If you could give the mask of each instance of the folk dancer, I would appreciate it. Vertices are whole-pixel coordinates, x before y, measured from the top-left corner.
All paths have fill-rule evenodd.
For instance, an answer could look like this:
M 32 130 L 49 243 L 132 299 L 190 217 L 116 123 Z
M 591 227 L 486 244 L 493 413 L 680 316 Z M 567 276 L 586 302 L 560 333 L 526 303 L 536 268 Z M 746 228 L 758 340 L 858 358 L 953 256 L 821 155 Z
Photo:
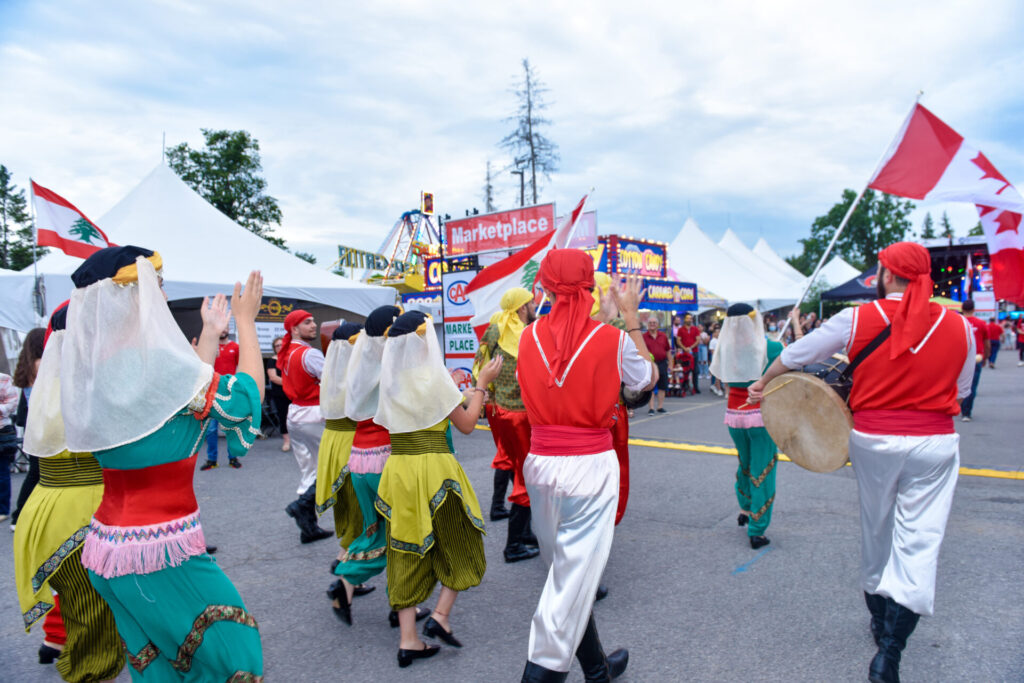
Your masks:
M 855 369 L 849 402 L 855 423 L 849 442 L 850 459 L 858 482 L 862 530 L 861 583 L 871 617 L 870 628 L 879 648 L 869 667 L 870 681 L 898 682 L 901 653 L 920 616 L 933 614 L 937 561 L 958 475 L 959 441 L 952 419 L 959 411 L 958 400 L 970 395 L 975 365 L 975 345 L 972 331 L 964 319 L 929 301 L 933 288 L 928 250 L 915 243 L 899 242 L 879 252 L 878 301 L 841 311 L 811 333 L 790 345 L 749 390 L 749 401 L 759 401 L 769 380 L 785 372 L 826 358 L 846 346 L 851 359 L 889 328 L 892 334 Z
M 559 248 L 545 255 L 539 270 L 540 283 L 553 303 L 551 313 L 528 327 L 520 339 L 519 380 L 532 429 L 531 448 L 523 469 L 543 558 L 551 566 L 531 627 L 528 660 L 521 680 L 528 683 L 565 681 L 574 652 L 588 681 L 608 681 L 622 673 L 628 662 L 628 651 L 617 650 L 606 657 L 600 643 L 592 610 L 598 585 L 610 552 L 619 491 L 619 472 L 611 434 L 621 383 L 631 390 L 651 389 L 657 380 L 656 368 L 637 351 L 644 347 L 637 312 L 641 291 L 639 279 L 630 277 L 623 292 L 612 286 L 611 293 L 629 329 L 628 334 L 590 319 L 594 281 L 593 260 L 583 251 Z
M 294 519 L 300 530 L 300 542 L 305 544 L 331 537 L 331 533 L 318 525 L 316 509 L 317 456 L 326 423 L 320 409 L 320 380 L 325 360 L 323 352 L 310 344 L 318 338 L 316 322 L 306 310 L 296 309 L 286 316 L 284 324 L 286 333 L 284 343 L 277 357 L 277 366 L 281 373 L 282 386 L 291 403 L 288 409 L 287 424 L 292 450 L 300 470 L 299 497 L 285 508 L 286 513 Z
M 759 406 L 747 403 L 747 389 L 782 352 L 782 343 L 767 339 L 761 314 L 747 304 L 739 303 L 729 307 L 718 340 L 716 352 L 711 364 L 711 374 L 729 386 L 725 422 L 738 453 L 735 492 L 740 511 L 737 521 L 739 526 L 746 526 L 751 548 L 757 549 L 771 543 L 764 534 L 770 523 L 775 494 L 776 467 L 778 462 L 777 448 L 764 426 Z
M 509 455 L 512 461 L 513 490 L 509 499 L 512 504 L 507 533 L 507 541 L 503 554 L 507 564 L 538 557 L 537 540 L 531 530 L 530 502 L 523 478 L 523 465 L 530 446 L 530 424 L 522 400 L 516 372 L 520 336 L 525 326 L 536 319 L 536 309 L 532 293 L 518 286 L 505 292 L 500 301 L 501 310 L 494 315 L 481 340 L 474 364 L 474 374 L 479 375 L 479 370 L 494 357 L 501 356 L 503 362 L 501 372 L 494 381 L 491 397 L 495 403 L 487 414 L 494 439 L 499 445 L 499 450 Z
M 483 367 L 466 403 L 445 367 L 430 317 L 413 310 L 398 317 L 388 331 L 381 367 L 379 401 L 374 421 L 389 430 L 392 450 L 381 475 L 376 508 L 387 521 L 387 577 L 389 600 L 399 616 L 401 634 L 397 658 L 399 667 L 408 667 L 414 660 L 433 656 L 440 648 L 426 645 L 415 633 L 416 606 L 430 596 L 439 581 L 443 586 L 431 617 L 424 623 L 423 634 L 458 648 L 463 645 L 454 635 L 449 616 L 458 593 L 479 584 L 486 568 L 482 538 L 484 523 L 477 498 L 466 474 L 453 455 L 446 433 L 451 423 L 465 435 L 473 431 L 485 399 L 485 387 L 500 373 L 502 362 L 500 355 Z
M 59 404 L 65 430 L 45 430 L 38 440 L 29 432 L 28 447 L 44 458 L 61 452 L 92 453 L 102 469 L 104 493 L 86 534 L 81 557 L 92 585 L 112 609 L 135 681 L 213 680 L 262 681 L 263 667 L 259 630 L 235 588 L 206 551 L 193 484 L 198 450 L 211 418 L 225 427 L 229 457 L 243 456 L 258 436 L 264 378 L 254 320 L 263 294 L 259 272 L 250 273 L 244 292 L 237 283 L 230 304 L 237 323 L 240 353 L 238 374 L 219 378 L 213 370 L 218 336 L 230 313 L 223 294 L 201 307 L 203 326 L 196 351 L 184 337 L 169 310 L 160 284 L 160 255 L 137 246 L 104 248 L 91 256 L 71 275 L 74 285 L 60 357 L 42 365 L 30 409 L 48 412 Z
M 103 475 L 98 461 L 90 453 L 73 453 L 62 448 L 55 456 L 39 459 L 40 480 L 26 500 L 14 536 L 15 578 L 26 632 L 41 618 L 52 614 L 58 603 L 53 591 L 59 594 L 65 633 L 56 666 L 64 681 L 102 681 L 116 678 L 124 665 L 124 656 L 113 613 L 91 583 L 82 561 L 82 547 L 89 530 L 90 521 L 103 497 Z M 59 447 L 64 432 L 58 387 L 41 385 L 59 381 L 52 368 L 59 365 L 66 327 L 67 307 L 66 301 L 51 314 L 41 363 L 47 370 L 36 384 L 37 389 L 26 425 L 26 449 L 47 451 Z M 55 650 L 44 642 L 39 661 L 52 660 Z M 44 623 L 48 641 L 55 641 Z M 47 406 L 42 403 L 46 398 L 57 399 Z

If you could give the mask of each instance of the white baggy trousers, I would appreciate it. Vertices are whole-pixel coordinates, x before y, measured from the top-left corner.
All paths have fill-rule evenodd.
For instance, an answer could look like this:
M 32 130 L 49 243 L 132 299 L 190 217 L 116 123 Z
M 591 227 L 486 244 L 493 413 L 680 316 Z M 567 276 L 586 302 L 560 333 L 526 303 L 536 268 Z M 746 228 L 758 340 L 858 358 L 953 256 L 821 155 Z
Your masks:
M 553 671 L 568 672 L 592 610 L 598 586 L 608 560 L 614 534 L 614 523 L 619 491 L 619 469 L 615 451 L 609 450 L 597 454 L 580 456 L 551 456 L 528 454 L 523 467 L 525 484 L 530 498 L 533 530 L 538 539 L 542 558 L 549 564 L 548 576 L 531 624 L 528 660 Z
M 300 471 L 300 482 L 296 493 L 300 495 L 316 482 L 317 462 L 320 444 L 325 426 L 325 421 L 321 413 L 319 405 L 301 406 L 291 403 L 289 407 L 287 421 L 292 450 Z
M 937 561 L 951 506 L 959 470 L 959 435 L 906 436 L 871 434 L 853 430 L 849 442 L 850 459 L 858 481 L 862 534 L 861 579 L 863 591 L 888 597 L 919 615 L 933 614 Z

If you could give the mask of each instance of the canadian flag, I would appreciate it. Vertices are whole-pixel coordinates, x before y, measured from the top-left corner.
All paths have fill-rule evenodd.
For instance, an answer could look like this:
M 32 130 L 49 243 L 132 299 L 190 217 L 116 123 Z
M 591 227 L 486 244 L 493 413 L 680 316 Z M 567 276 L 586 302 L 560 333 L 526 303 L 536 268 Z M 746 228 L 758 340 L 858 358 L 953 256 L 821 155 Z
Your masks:
M 992 266 L 995 298 L 1017 302 L 1024 301 L 1024 240 L 1020 232 L 1021 214 L 1024 210 L 1024 199 L 1016 189 L 978 149 L 965 142 L 964 138 L 924 107 L 917 103 L 911 112 L 869 184 L 870 188 L 891 194 L 926 201 L 962 201 L 977 204 L 988 245 Z
M 466 293 L 474 308 L 475 316 L 470 320 L 472 327 L 486 329 L 492 315 L 500 309 L 500 300 L 504 293 L 513 287 L 523 287 L 534 292 L 540 264 L 545 254 L 552 248 L 563 248 L 568 244 L 576 225 L 583 213 L 589 194 L 583 196 L 566 221 L 558 229 L 539 238 L 531 245 L 516 253 L 483 269 L 467 286 Z
M 36 213 L 37 245 L 56 247 L 69 255 L 85 259 L 98 250 L 114 245 L 110 243 L 104 232 L 67 200 L 50 190 L 30 180 Z

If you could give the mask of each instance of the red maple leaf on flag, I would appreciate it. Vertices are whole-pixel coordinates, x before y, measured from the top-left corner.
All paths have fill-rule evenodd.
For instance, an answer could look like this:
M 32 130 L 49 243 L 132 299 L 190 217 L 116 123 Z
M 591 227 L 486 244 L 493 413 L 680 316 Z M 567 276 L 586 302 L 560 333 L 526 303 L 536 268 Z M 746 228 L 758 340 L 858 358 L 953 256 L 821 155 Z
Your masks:
M 1018 233 L 1022 215 L 1018 213 L 1002 210 L 994 219 L 993 221 L 997 227 L 995 234 L 997 235 L 1004 232 L 1011 232 Z M 994 207 L 978 205 L 979 217 L 983 219 L 987 215 L 996 210 Z
M 980 168 L 983 172 L 981 179 L 992 178 L 1003 182 L 1005 184 L 994 194 L 999 194 L 1011 185 L 1009 182 L 979 150 L 977 157 L 970 161 Z

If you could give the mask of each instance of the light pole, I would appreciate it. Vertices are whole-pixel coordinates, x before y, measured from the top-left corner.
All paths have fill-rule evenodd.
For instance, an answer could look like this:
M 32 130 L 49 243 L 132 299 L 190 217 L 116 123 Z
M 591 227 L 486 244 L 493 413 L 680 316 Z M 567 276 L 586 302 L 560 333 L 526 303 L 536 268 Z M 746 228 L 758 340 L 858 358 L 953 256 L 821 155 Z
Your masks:
M 524 207 L 525 191 L 524 170 L 514 170 L 510 172 L 515 175 L 519 175 L 520 179 L 521 192 L 520 193 L 520 207 Z

